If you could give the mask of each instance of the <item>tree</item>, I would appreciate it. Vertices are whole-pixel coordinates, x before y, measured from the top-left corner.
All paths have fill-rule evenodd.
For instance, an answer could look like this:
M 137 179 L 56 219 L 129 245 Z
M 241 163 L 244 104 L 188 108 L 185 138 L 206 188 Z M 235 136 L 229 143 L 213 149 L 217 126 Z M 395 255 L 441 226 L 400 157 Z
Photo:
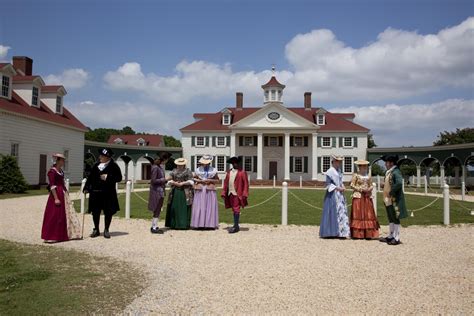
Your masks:
M 120 135 L 133 135 L 137 133 L 131 128 L 132 127 L 126 126 L 120 130 L 119 129 L 103 128 L 89 129 L 89 130 L 85 135 L 85 139 L 90 141 L 103 142 L 107 142 L 111 135 L 119 134 Z
M 376 175 L 383 176 L 385 175 L 385 168 L 381 167 L 378 163 L 374 163 L 373 165 L 372 163 L 371 172 L 372 176 L 378 176 Z
M 373 134 L 368 133 L 370 134 L 367 135 L 368 141 L 368 148 L 372 148 L 377 147 L 377 146 L 373 138 Z
M 28 185 L 25 179 L 22 174 L 15 157 L 8 155 L 0 155 L 0 193 L 23 193 L 28 189 Z
M 181 142 L 172 136 L 170 136 L 164 135 L 164 142 L 166 147 L 180 147 L 182 146 Z
M 440 133 L 437 137 L 437 140 L 433 144 L 434 146 L 449 145 L 457 144 L 470 143 L 474 142 L 474 128 L 465 128 L 463 129 L 457 128 L 456 131 L 452 132 L 445 131 Z

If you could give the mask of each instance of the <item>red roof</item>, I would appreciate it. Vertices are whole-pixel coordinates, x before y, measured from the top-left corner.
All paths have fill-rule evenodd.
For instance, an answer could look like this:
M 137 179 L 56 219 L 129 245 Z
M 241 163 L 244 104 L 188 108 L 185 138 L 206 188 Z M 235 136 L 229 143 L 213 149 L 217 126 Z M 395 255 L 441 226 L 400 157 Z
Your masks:
M 17 75 L 12 77 L 14 82 L 16 81 L 29 82 L 33 81 L 41 76 L 27 76 Z
M 355 114 L 351 113 L 334 113 L 326 112 L 325 114 L 326 124 L 321 126 L 319 130 L 323 132 L 326 131 L 338 131 L 342 132 L 346 131 L 359 132 L 367 132 L 370 130 L 349 120 L 355 118 Z M 182 132 L 191 131 L 230 131 L 229 126 L 225 125 L 222 125 L 222 115 L 221 111 L 216 113 L 197 113 L 193 117 L 201 119 L 181 129 Z M 256 112 L 261 108 L 254 107 L 252 108 L 243 108 L 238 110 L 235 108 L 228 108 L 232 113 L 232 125 L 244 118 Z M 307 110 L 306 108 L 286 108 L 289 110 L 315 124 L 315 115 L 319 108 L 311 108 L 311 110 Z
M 59 89 L 64 88 L 62 85 L 46 85 L 42 87 L 41 90 L 42 94 L 44 91 L 44 93 L 53 92 L 57 92 Z
M 123 141 L 123 144 L 133 145 L 137 145 L 138 147 L 138 143 L 137 141 L 141 138 L 146 141 L 146 146 L 160 147 L 164 146 L 164 143 L 163 136 L 158 134 L 135 134 L 133 135 L 111 135 L 108 140 L 107 143 L 112 144 L 114 144 L 116 139 L 119 138 Z
M 0 109 L 34 118 L 62 125 L 66 127 L 74 127 L 86 131 L 87 127 L 82 124 L 76 117 L 65 108 L 63 108 L 63 115 L 56 113 L 52 112 L 44 103 L 40 102 L 40 107 L 34 107 L 29 105 L 20 97 L 12 90 L 12 99 L 10 100 L 4 98 L 0 98 Z
M 270 80 L 265 84 L 261 86 L 262 88 L 273 87 L 279 87 L 283 88 L 286 86 L 278 82 L 278 81 L 275 76 L 272 76 Z
M 8 63 L 0 63 L 0 68 L 2 68 L 10 64 Z

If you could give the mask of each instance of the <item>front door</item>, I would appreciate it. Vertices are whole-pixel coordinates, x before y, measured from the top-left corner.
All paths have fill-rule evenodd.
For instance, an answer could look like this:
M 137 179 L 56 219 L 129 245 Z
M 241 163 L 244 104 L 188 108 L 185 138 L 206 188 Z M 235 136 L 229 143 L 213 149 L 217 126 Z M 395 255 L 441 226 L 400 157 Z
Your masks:
M 276 179 L 278 178 L 277 171 L 278 170 L 277 163 L 276 161 L 270 161 L 269 164 L 269 180 L 273 180 L 274 175 Z
M 39 170 L 39 183 L 40 185 L 45 184 L 47 184 L 46 177 L 47 159 L 47 155 L 41 154 L 40 153 Z

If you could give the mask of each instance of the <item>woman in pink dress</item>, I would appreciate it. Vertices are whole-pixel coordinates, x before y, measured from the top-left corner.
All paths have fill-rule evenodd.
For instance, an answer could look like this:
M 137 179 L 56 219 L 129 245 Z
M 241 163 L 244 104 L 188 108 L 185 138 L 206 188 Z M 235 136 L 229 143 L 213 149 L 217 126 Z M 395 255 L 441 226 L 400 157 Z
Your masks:
M 50 193 L 48 199 L 44 215 L 41 238 L 46 242 L 54 242 L 67 241 L 71 239 L 78 239 L 81 237 L 80 232 L 80 223 L 71 203 L 65 184 L 63 168 L 65 159 L 64 155 L 60 154 L 54 154 L 53 158 L 55 162 L 48 173 L 49 189 Z

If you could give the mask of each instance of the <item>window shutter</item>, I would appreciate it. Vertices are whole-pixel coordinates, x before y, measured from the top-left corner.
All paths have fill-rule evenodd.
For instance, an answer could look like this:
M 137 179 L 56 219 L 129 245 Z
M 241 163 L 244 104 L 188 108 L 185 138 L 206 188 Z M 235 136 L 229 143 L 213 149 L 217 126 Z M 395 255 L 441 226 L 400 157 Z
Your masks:
M 213 159 L 211 164 L 213 168 L 214 167 L 215 169 L 216 165 L 217 155 L 216 157 L 215 155 L 214 159 Z
M 241 146 L 242 148 L 243 144 L 243 136 L 239 136 L 239 146 Z
M 205 139 L 205 147 L 209 147 L 209 137 L 208 135 Z
M 292 136 L 290 136 L 290 147 L 293 147 L 294 145 L 294 137 Z
M 191 156 L 191 170 L 194 170 L 196 166 L 195 159 L 196 161 L 196 156 Z
M 195 147 L 195 136 L 192 136 L 191 139 L 191 146 L 194 147 Z
M 356 157 L 352 157 L 352 171 L 355 172 L 356 170 L 356 168 L 355 161 L 359 159 Z
M 231 140 L 230 136 L 227 136 L 226 139 L 226 146 L 229 147 L 231 142 Z
M 304 147 L 308 147 L 308 138 L 306 135 L 304 138 Z
M 344 140 L 343 137 L 339 137 L 339 147 L 343 147 L 344 144 L 343 143 Z
M 355 137 L 353 139 L 353 147 L 356 148 L 358 147 L 358 139 L 359 138 Z
M 239 157 L 241 162 L 240 164 L 243 170 L 245 170 L 245 161 L 244 156 L 238 156 L 238 159 Z
M 292 155 L 291 157 L 290 155 L 290 173 L 293 173 L 293 160 L 294 160 Z
M 304 166 L 303 164 L 304 169 L 304 173 L 308 173 L 308 157 L 306 156 L 304 156 Z
M 268 136 L 264 136 L 264 147 L 268 147 Z
M 317 173 L 322 173 L 322 161 L 321 157 L 318 157 L 317 160 Z
M 336 148 L 337 137 L 336 139 L 336 137 L 332 137 L 332 147 L 335 148 Z
M 283 136 L 279 136 L 278 140 L 279 146 L 280 147 L 284 146 L 283 145 Z
M 253 145 L 256 146 L 258 145 L 258 138 L 259 137 L 255 136 L 253 138 Z
M 317 139 L 317 147 L 320 148 L 321 146 L 322 137 L 320 136 L 318 136 Z
M 216 147 L 216 136 L 213 136 L 212 139 L 212 147 Z
M 257 172 L 257 156 L 253 156 L 253 172 Z
M 226 162 L 231 158 L 229 156 L 225 156 L 225 163 L 226 167 L 225 169 L 227 172 L 230 168 L 230 164 Z

